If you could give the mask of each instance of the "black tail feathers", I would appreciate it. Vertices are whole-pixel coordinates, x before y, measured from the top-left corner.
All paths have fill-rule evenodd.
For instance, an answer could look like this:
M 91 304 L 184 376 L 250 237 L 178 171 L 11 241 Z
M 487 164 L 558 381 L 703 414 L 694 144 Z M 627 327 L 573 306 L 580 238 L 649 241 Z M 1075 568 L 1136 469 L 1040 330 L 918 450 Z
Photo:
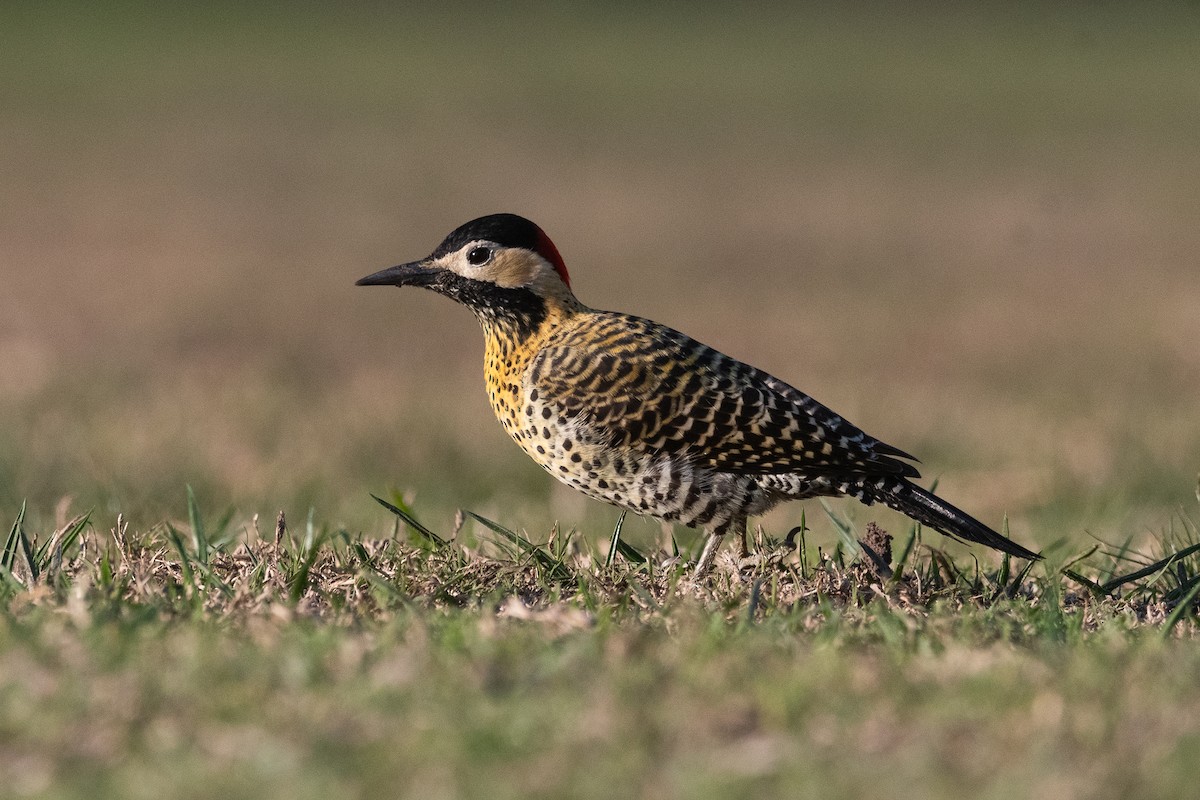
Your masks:
M 1030 560 L 1039 560 L 1041 556 L 1008 539 L 959 509 L 924 489 L 904 479 L 890 478 L 883 482 L 867 480 L 852 489 L 849 493 L 856 496 L 861 492 L 863 500 L 881 502 L 919 522 L 952 537 L 981 544 L 1011 555 Z

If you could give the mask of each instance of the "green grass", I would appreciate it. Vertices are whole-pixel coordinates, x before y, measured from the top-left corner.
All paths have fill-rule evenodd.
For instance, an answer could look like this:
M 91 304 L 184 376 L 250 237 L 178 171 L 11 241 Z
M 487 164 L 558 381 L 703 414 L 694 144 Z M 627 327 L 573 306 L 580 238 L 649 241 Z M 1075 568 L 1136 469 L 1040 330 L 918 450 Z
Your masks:
M 306 523 L 247 535 L 203 513 L 188 490 L 187 526 L 101 532 L 80 516 L 49 537 L 32 535 L 18 517 L 6 544 L 0 582 L 0 765 L 16 795 L 150 797 L 480 796 L 766 797 L 787 794 L 856 797 L 885 790 L 895 797 L 1025 797 L 1069 787 L 1068 797 L 1167 797 L 1186 791 L 1199 740 L 1195 601 L 1200 569 L 1196 545 L 1138 571 L 1135 553 L 1093 554 L 1068 568 L 959 565 L 924 545 L 902 547 L 893 560 L 888 536 L 875 527 L 866 536 L 882 565 L 767 542 L 758 556 L 740 565 L 725 557 L 700 585 L 671 553 L 626 551 L 612 561 L 572 531 L 543 546 L 483 518 L 446 539 L 398 508 L 406 533 L 378 540 Z M 1175 544 L 1198 539 L 1190 518 Z
M 1200 174 L 1196 4 L 941 9 L 567 5 L 432 7 L 7 3 L 0 10 L 0 673 L 0 795 L 53 797 L 560 796 L 721 797 L 1162 797 L 1188 794 L 1197 756 L 1197 504 L 1200 375 L 1194 175 Z M 449 229 L 475 215 L 504 210 L 527 214 L 551 232 L 585 303 L 658 318 L 800 387 L 882 439 L 917 454 L 945 497 L 1049 557 L 1030 571 L 912 528 L 902 516 L 848 502 L 789 504 L 766 516 L 760 555 L 693 587 L 682 565 L 699 548 L 697 533 L 618 514 L 552 483 L 492 423 L 481 383 L 479 331 L 465 312 L 425 293 L 356 290 L 355 278 L 428 252 Z M 872 521 L 895 534 L 885 566 L 855 562 Z M 372 493 L 428 528 L 423 536 L 371 499 Z

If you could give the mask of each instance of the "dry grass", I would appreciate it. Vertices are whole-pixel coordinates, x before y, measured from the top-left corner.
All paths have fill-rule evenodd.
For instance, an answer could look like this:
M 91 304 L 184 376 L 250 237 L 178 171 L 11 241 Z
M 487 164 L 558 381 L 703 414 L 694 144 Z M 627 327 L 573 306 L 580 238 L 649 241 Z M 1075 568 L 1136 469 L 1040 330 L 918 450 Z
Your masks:
M 317 527 L 311 517 L 296 534 L 281 511 L 271 534 L 263 537 L 257 516 L 237 530 L 230 514 L 208 524 L 189 490 L 188 523 L 165 522 L 146 532 L 133 532 L 121 518 L 107 536 L 96 534 L 87 515 L 74 517 L 39 542 L 18 516 L 0 554 L 10 612 L 19 617 L 36 607 L 64 608 L 80 625 L 90 624 L 92 615 L 143 609 L 170 617 L 200 617 L 240 623 L 255 617 L 296 617 L 345 625 L 384 620 L 414 607 L 432 611 L 449 608 L 516 614 L 557 614 L 565 606 L 583 612 L 576 621 L 601 613 L 616 620 L 667 617 L 675 605 L 697 604 L 730 623 L 750 623 L 779 615 L 811 616 L 804 628 L 817 629 L 829 607 L 861 609 L 914 621 L 932 616 L 970 617 L 1001 606 L 1014 613 L 1015 626 L 1000 635 L 1021 640 L 1047 635 L 1046 626 L 1060 626 L 1052 638 L 1063 638 L 1068 615 L 1075 636 L 1089 634 L 1119 618 L 1129 629 L 1146 626 L 1190 638 L 1196 629 L 1192 614 L 1200 581 L 1200 527 L 1183 517 L 1182 537 L 1164 543 L 1170 550 L 1156 557 L 1129 550 L 1077 556 L 1065 567 L 1026 562 L 1020 570 L 1006 558 L 999 568 L 964 568 L 941 550 L 922 544 L 916 527 L 895 553 L 892 535 L 870 522 L 860 540 L 843 520 L 833 519 L 845 534 L 832 553 L 809 547 L 804 526 L 775 541 L 758 528 L 753 555 L 739 560 L 728 549 L 718 556 L 714 573 L 698 581 L 690 574 L 688 552 L 637 549 L 615 537 L 617 552 L 602 553 L 575 531 L 552 531 L 545 545 L 471 512 L 462 513 L 451 538 L 430 531 L 407 510 L 393 506 L 397 526 L 391 538 L 375 539 Z M 1039 624 L 1021 633 L 1020 616 Z
M 121 524 L 105 534 L 76 517 L 48 536 L 33 536 L 19 523 L 6 545 L 0 577 L 0 775 L 17 796 L 317 797 L 330 795 L 501 796 L 769 797 L 787 791 L 848 798 L 885 790 L 895 797 L 948 797 L 979 790 L 991 796 L 1150 797 L 1183 792 L 1200 732 L 1196 725 L 1195 587 L 1200 585 L 1196 551 L 1132 574 L 1131 554 L 1060 572 L 965 568 L 933 549 L 894 544 L 882 529 L 869 526 L 856 559 L 805 547 L 802 533 L 741 563 L 724 556 L 711 580 L 697 586 L 670 552 L 607 561 L 579 538 L 563 534 L 542 547 L 467 524 L 441 546 L 422 536 L 366 539 L 312 525 L 259 530 L 257 521 L 206 520 L 194 502 L 182 521 L 139 532 Z

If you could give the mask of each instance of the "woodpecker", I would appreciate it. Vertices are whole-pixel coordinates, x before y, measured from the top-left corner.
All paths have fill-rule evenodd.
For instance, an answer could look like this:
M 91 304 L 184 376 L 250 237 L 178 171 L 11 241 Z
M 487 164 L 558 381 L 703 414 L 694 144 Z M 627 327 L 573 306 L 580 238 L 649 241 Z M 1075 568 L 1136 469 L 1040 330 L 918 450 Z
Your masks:
M 589 496 L 643 515 L 705 529 L 707 536 L 695 570 L 700 576 L 709 569 L 724 536 L 739 534 L 745 554 L 747 520 L 784 501 L 824 496 L 850 496 L 868 505 L 879 502 L 951 537 L 982 544 L 1023 559 L 1041 558 L 913 482 L 919 475 L 912 455 L 872 437 L 788 383 L 659 323 L 627 314 L 590 309 L 575 297 L 565 263 L 549 237 L 534 222 L 511 213 L 478 217 L 454 230 L 426 258 L 379 271 L 357 281 L 357 285 L 419 286 L 435 291 L 469 308 L 479 320 L 485 336 L 485 379 L 491 407 L 506 431 L 529 456 L 551 475 Z

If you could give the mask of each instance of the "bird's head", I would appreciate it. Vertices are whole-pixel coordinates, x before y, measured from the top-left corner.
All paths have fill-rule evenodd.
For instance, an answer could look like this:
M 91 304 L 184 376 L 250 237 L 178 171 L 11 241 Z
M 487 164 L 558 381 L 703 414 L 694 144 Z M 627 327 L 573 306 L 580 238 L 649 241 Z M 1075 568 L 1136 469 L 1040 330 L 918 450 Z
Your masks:
M 544 318 L 547 304 L 574 307 L 577 303 L 571 290 L 568 272 L 555 246 L 542 229 L 529 220 L 513 214 L 494 214 L 470 221 L 452 231 L 430 255 L 420 260 L 385 269 L 358 280 L 356 285 L 410 285 L 428 288 L 466 305 L 484 320 L 534 315 Z

